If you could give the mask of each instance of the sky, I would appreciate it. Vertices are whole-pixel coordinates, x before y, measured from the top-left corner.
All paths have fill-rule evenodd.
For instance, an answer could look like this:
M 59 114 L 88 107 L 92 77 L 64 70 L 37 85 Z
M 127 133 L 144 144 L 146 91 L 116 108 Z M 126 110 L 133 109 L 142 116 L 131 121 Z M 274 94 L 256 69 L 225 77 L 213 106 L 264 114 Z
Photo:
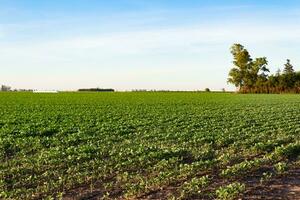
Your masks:
M 300 1 L 292 0 L 287 1 L 277 0 L 216 0 L 212 1 L 192 0 L 53 0 L 0 0 L 0 84 L 5 84 L 17 88 L 45 90 L 73 90 L 90 87 L 113 88 L 120 91 L 136 89 L 201 90 L 208 88 L 215 90 L 234 90 L 233 86 L 227 84 L 228 71 L 232 68 L 232 57 L 230 53 L 230 46 L 235 43 L 241 43 L 248 49 L 253 58 L 266 56 L 269 61 L 269 67 L 273 73 L 282 66 L 289 57 L 296 70 L 300 70 Z

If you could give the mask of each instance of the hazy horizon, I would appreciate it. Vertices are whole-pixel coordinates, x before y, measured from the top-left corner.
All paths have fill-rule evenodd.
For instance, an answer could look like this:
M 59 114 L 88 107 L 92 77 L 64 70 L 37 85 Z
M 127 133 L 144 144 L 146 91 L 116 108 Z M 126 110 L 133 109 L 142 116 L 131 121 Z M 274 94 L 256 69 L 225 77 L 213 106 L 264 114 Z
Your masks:
M 253 57 L 267 56 L 272 74 L 283 65 L 288 57 L 294 65 L 296 70 L 300 70 L 300 1 L 290 1 L 268 0 L 264 1 L 252 0 L 241 1 L 233 0 L 200 1 L 168 0 L 117 0 L 113 1 L 91 0 L 87 1 L 81 0 L 68 1 L 64 0 L 26 1 L 17 0 L 13 1 L 5 0 L 0 1 L 0 84 L 5 84 L 17 88 L 45 90 L 73 90 L 92 87 L 111 88 L 121 91 L 134 89 L 181 90 L 202 90 L 207 87 L 213 90 L 234 90 L 234 86 L 226 84 L 228 72 L 232 66 L 232 59 L 229 49 L 233 43 L 241 43 L 248 49 Z

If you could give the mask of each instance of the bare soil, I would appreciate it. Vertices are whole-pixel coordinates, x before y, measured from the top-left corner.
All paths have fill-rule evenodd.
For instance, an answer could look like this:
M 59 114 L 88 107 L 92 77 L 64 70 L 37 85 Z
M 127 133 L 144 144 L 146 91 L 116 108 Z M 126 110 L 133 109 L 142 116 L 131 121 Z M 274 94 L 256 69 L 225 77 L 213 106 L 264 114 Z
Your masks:
M 300 168 L 293 168 L 281 175 L 272 178 L 268 181 L 262 184 L 260 182 L 261 173 L 265 171 L 270 171 L 267 167 L 266 169 L 256 173 L 251 174 L 242 181 L 246 183 L 248 189 L 240 199 L 251 200 L 257 199 L 266 200 L 300 200 Z M 105 190 L 102 188 L 97 189 L 93 189 L 93 192 L 89 191 L 88 187 L 83 186 L 68 192 L 63 199 L 70 200 L 97 200 L 102 198 L 105 194 Z M 139 198 L 140 199 L 166 199 L 169 193 L 171 195 L 173 190 L 176 190 L 176 186 L 174 187 L 165 188 L 160 191 L 156 191 Z M 110 197 L 113 199 L 121 199 L 122 193 L 117 187 L 113 192 Z
M 250 186 L 252 188 L 247 192 L 246 192 L 243 199 L 256 199 L 277 200 L 281 199 L 286 200 L 300 200 L 300 168 L 295 168 L 297 169 L 292 169 L 280 176 L 273 178 L 269 181 L 263 185 L 257 184 Z

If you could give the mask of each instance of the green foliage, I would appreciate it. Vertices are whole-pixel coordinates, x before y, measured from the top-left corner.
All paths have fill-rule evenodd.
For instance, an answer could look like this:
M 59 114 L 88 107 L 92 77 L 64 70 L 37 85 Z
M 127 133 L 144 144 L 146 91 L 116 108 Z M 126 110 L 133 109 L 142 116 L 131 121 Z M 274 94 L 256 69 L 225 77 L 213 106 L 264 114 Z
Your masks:
M 274 165 L 275 170 L 277 174 L 283 174 L 286 170 L 287 172 L 288 167 L 287 163 L 283 162 L 278 162 L 278 163 Z
M 220 187 L 216 192 L 217 199 L 222 200 L 227 200 L 236 199 L 239 195 L 245 191 L 245 185 L 240 183 L 232 183 L 228 185 Z
M 259 167 L 263 164 L 265 163 L 265 159 L 254 159 L 256 160 L 246 161 L 242 162 L 235 165 L 231 166 L 224 170 L 222 170 L 221 175 L 222 176 L 226 177 L 230 177 L 234 175 L 242 175 L 246 174 L 250 171 L 255 169 Z
M 300 142 L 298 141 L 294 142 L 296 143 L 291 143 L 286 146 L 282 146 L 275 149 L 275 153 L 279 156 L 286 158 L 290 158 L 293 159 L 297 158 L 300 154 Z
M 230 70 L 229 75 L 228 82 L 236 86 L 239 90 L 239 92 L 246 93 L 282 93 L 286 92 L 293 93 L 300 93 L 300 72 L 295 72 L 292 65 L 288 59 L 284 67 L 283 73 L 278 72 L 274 75 L 268 75 L 269 69 L 267 68 L 268 62 L 266 57 L 252 59 L 248 51 L 240 44 L 234 44 L 231 48 L 231 52 L 233 56 L 234 62 L 233 60 L 234 67 Z
M 273 173 L 269 172 L 264 172 L 261 178 L 260 179 L 260 184 L 262 184 L 269 181 L 273 176 Z
M 73 191 L 78 195 L 82 190 L 89 194 L 100 190 L 103 199 L 145 198 L 151 194 L 160 194 L 172 188 L 170 198 L 196 198 L 216 197 L 216 193 L 210 194 L 223 183 L 234 182 L 260 168 L 265 165 L 273 166 L 279 172 L 284 171 L 285 165 L 278 163 L 293 160 L 299 156 L 300 128 L 299 120 L 300 112 L 300 95 L 234 95 L 227 93 L 182 93 L 178 92 L 144 93 L 68 93 L 49 94 L 12 93 L 0 93 L 0 199 L 54 199 L 69 198 L 68 194 Z M 217 196 L 230 196 L 233 192 L 225 187 Z
M 284 71 L 285 74 L 293 74 L 294 72 L 293 65 L 291 64 L 289 59 L 288 59 L 286 64 L 283 66 L 285 66 L 283 71 Z
M 233 63 L 235 67 L 230 70 L 229 75 L 228 82 L 233 84 L 241 90 L 245 90 L 253 88 L 257 83 L 257 82 L 261 81 L 265 79 L 267 75 L 266 76 L 265 72 L 269 72 L 269 69 L 267 67 L 268 62 L 266 58 L 265 57 L 261 58 L 257 58 L 253 61 L 248 51 L 242 45 L 238 44 L 234 44 L 231 48 L 231 52 L 233 56 L 234 60 Z
M 201 189 L 208 185 L 209 183 L 209 178 L 208 176 L 204 176 L 200 178 L 193 178 L 189 181 L 184 182 L 184 183 L 181 188 L 181 192 L 180 197 L 182 199 L 187 199 L 192 198 L 193 195 L 197 195 L 201 194 Z

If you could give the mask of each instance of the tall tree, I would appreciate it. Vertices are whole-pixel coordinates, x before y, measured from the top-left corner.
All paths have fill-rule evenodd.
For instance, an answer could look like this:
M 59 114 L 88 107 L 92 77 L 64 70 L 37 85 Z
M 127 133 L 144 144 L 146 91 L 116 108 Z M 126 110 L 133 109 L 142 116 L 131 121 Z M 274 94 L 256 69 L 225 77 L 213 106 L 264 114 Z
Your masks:
M 284 66 L 283 75 L 282 73 L 282 78 L 283 86 L 284 88 L 289 90 L 295 87 L 296 78 L 296 74 L 294 70 L 294 68 L 289 59 L 287 59 L 287 63 Z
M 228 83 L 232 83 L 238 88 L 240 92 L 247 93 L 287 93 L 285 92 L 294 93 L 300 93 L 300 71 L 296 72 L 290 60 L 288 59 L 282 71 L 278 70 L 275 74 L 269 76 L 268 62 L 266 57 L 252 59 L 248 51 L 240 44 L 234 44 L 231 48 L 231 52 L 233 56 L 233 61 L 234 67 L 230 70 L 229 74 Z
M 287 63 L 283 66 L 285 66 L 283 72 L 287 74 L 292 73 L 294 73 L 294 68 L 292 64 L 291 64 L 289 59 L 287 59 Z
M 249 80 L 250 82 L 250 86 L 252 87 L 255 85 L 257 85 L 257 82 L 265 81 L 267 77 L 267 73 L 270 72 L 268 68 L 267 69 L 268 62 L 266 57 L 261 57 L 263 58 L 256 58 L 251 64 L 251 66 L 249 70 L 250 72 Z
M 231 52 L 233 56 L 234 60 L 233 62 L 234 66 L 230 71 L 229 74 L 228 82 L 233 84 L 237 87 L 238 87 L 240 91 L 245 91 L 245 92 L 253 90 L 256 87 L 266 81 L 267 77 L 267 72 L 269 72 L 269 69 L 267 68 L 268 62 L 266 57 L 258 58 L 257 58 L 253 61 L 248 51 L 240 44 L 234 44 L 231 48 Z
M 229 74 L 228 82 L 233 84 L 237 87 L 241 89 L 243 87 L 247 84 L 246 79 L 247 81 L 247 76 L 248 70 L 252 61 L 252 59 L 248 51 L 240 44 L 234 44 L 231 48 L 231 52 L 233 56 L 234 60 L 233 62 L 234 66 L 230 71 Z

